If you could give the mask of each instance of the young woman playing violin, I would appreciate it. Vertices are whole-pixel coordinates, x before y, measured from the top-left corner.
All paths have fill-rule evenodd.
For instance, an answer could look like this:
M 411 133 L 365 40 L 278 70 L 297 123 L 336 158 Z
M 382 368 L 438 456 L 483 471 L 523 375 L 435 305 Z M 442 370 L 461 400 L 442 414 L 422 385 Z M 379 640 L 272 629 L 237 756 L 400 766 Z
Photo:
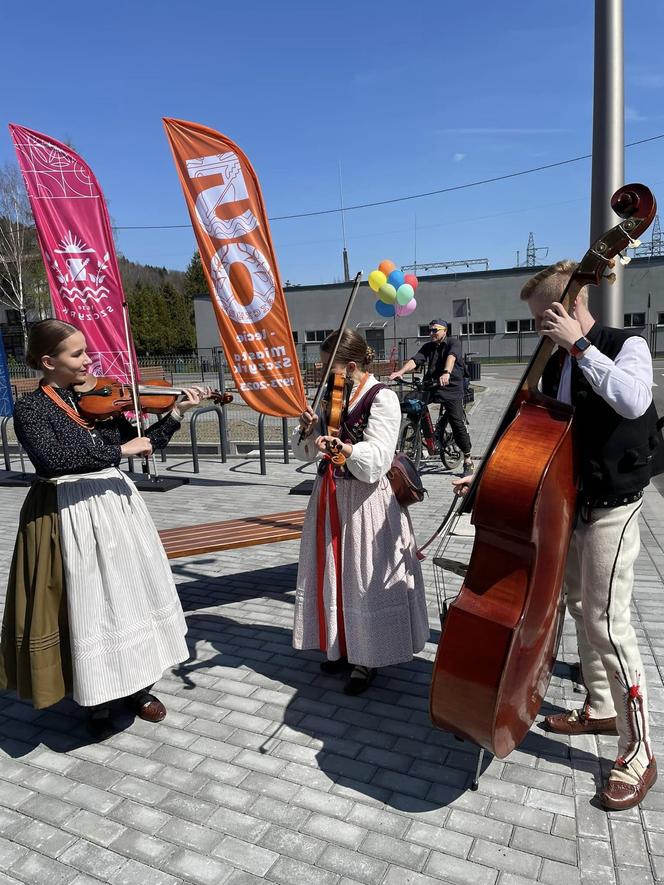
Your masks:
M 320 664 L 324 673 L 349 672 L 344 691 L 349 694 L 360 694 L 371 684 L 379 667 L 406 662 L 424 647 L 429 631 L 424 586 L 408 512 L 400 507 L 387 477 L 397 443 L 401 415 L 397 396 L 367 371 L 372 357 L 363 338 L 351 329 L 343 329 L 331 376 L 343 388 L 347 383 L 348 395 L 338 430 L 327 427 L 321 435 L 316 426 L 319 419 L 310 408 L 302 414 L 293 438 L 294 455 L 305 462 L 321 459 L 302 534 L 295 606 L 294 647 L 300 649 L 320 648 L 328 659 Z M 332 353 L 338 333 L 333 333 L 322 345 L 322 356 Z
M 122 457 L 150 455 L 153 448 L 163 448 L 179 426 L 184 411 L 198 404 L 206 390 L 189 388 L 172 412 L 148 429 L 147 435 L 139 438 L 133 425 L 122 416 L 99 422 L 88 421 L 79 413 L 75 389 L 86 377 L 91 362 L 83 334 L 73 326 L 57 320 L 44 320 L 34 325 L 29 332 L 27 361 L 44 373 L 39 389 L 17 401 L 13 420 L 17 436 L 30 458 L 38 476 L 23 505 L 8 587 L 0 647 L 0 688 L 12 688 L 38 708 L 50 706 L 69 693 L 88 713 L 88 728 L 94 737 L 103 737 L 112 727 L 109 702 L 122 697 L 136 716 L 155 723 L 167 715 L 163 704 L 148 691 L 164 670 L 187 659 L 186 625 L 165 553 L 146 507 L 132 482 L 118 469 Z

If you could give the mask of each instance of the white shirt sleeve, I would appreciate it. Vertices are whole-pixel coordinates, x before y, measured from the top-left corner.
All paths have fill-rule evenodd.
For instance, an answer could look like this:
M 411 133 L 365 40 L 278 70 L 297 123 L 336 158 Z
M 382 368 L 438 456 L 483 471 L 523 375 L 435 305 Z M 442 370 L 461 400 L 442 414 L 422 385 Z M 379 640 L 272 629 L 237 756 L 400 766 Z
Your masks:
M 314 441 L 320 433 L 320 425 L 317 423 L 314 427 L 313 431 L 300 442 L 300 426 L 296 427 L 291 437 L 291 447 L 295 458 L 300 461 L 313 462 L 323 455 L 317 448 Z
M 627 338 L 614 361 L 593 346 L 589 347 L 578 360 L 578 364 L 595 393 L 602 397 L 620 416 L 629 419 L 634 419 L 643 415 L 652 401 L 653 370 L 651 353 L 645 340 L 640 335 Z
M 377 482 L 390 468 L 396 448 L 401 420 L 401 412 L 399 400 L 394 391 L 385 388 L 379 391 L 372 404 L 368 422 L 361 442 L 354 444 L 352 453 L 346 462 L 348 469 L 357 479 L 369 483 Z

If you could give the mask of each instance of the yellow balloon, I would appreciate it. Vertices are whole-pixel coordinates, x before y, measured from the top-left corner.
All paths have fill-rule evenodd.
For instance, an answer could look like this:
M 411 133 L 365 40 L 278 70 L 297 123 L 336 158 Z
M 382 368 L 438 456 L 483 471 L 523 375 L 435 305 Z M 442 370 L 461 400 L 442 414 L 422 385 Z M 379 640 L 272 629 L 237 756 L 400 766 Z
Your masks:
M 380 289 L 382 285 L 386 284 L 386 275 L 382 271 L 378 270 L 373 270 L 369 275 L 368 280 L 370 287 L 373 291 L 377 293 Z
M 378 294 L 381 301 L 387 304 L 394 304 L 396 297 L 396 290 L 394 286 L 386 282 L 380 289 Z

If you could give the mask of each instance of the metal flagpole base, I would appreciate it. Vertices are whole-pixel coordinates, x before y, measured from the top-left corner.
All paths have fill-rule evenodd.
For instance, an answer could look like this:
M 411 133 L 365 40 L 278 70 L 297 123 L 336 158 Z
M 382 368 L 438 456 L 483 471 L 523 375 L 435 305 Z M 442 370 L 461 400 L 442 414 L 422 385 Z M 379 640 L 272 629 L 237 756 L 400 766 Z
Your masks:
M 313 491 L 314 480 L 304 480 L 289 490 L 289 495 L 311 495 Z
M 183 478 L 159 477 L 153 478 L 137 475 L 128 474 L 139 491 L 146 492 L 166 492 L 185 484 L 189 484 L 190 480 L 188 477 Z
M 36 477 L 34 474 L 27 474 L 11 471 L 0 471 L 0 486 L 5 487 L 25 487 L 29 486 L 35 481 Z

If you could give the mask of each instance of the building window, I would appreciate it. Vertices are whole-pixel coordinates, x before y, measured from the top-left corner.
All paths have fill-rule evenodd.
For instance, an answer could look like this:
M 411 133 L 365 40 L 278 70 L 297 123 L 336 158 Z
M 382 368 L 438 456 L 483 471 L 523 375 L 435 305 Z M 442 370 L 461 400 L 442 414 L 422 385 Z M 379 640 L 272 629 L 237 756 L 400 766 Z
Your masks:
M 641 327 L 645 326 L 645 313 L 641 312 L 639 313 L 632 313 L 624 314 L 624 328 L 635 327 Z
M 464 336 L 469 334 L 468 328 L 470 324 L 470 335 L 482 335 L 495 334 L 496 330 L 496 325 L 495 321 L 478 321 L 480 322 L 466 323 L 461 323 L 461 334 Z
M 298 331 L 294 330 L 293 329 L 292 333 L 294 344 L 298 345 Z
M 535 326 L 535 319 L 521 319 L 517 320 L 505 320 L 505 333 L 518 333 L 532 332 L 536 331 Z
M 321 343 L 331 334 L 333 330 L 327 329 L 329 330 L 305 330 L 305 339 L 306 343 Z
M 660 312 L 658 313 L 657 324 L 660 325 L 664 325 L 664 312 Z
M 429 323 L 425 325 L 418 325 L 418 337 L 423 338 L 429 338 L 429 327 L 430 329 Z

